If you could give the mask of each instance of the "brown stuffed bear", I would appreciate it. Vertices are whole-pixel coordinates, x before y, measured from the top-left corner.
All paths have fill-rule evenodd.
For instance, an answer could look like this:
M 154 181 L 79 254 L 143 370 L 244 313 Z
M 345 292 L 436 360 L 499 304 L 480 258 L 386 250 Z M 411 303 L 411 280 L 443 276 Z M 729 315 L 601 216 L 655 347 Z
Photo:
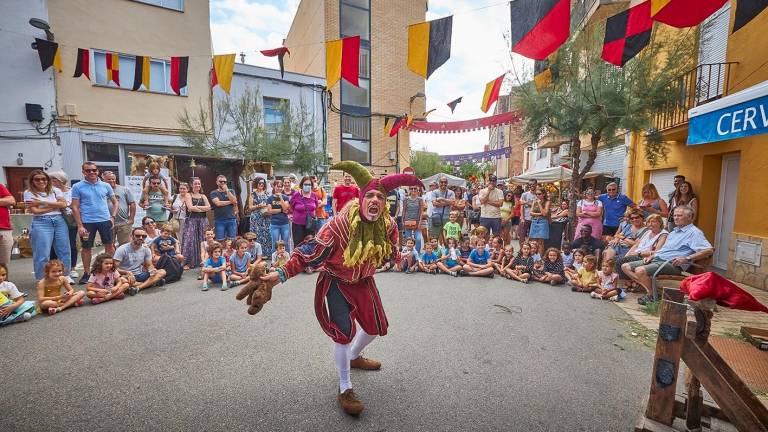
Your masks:
M 254 265 L 249 275 L 249 280 L 240 290 L 236 296 L 237 301 L 247 297 L 246 301 L 249 306 L 248 313 L 254 315 L 261 311 L 265 303 L 271 299 L 272 293 L 272 288 L 277 284 L 263 281 L 259 278 L 267 274 L 265 263 L 261 262 Z

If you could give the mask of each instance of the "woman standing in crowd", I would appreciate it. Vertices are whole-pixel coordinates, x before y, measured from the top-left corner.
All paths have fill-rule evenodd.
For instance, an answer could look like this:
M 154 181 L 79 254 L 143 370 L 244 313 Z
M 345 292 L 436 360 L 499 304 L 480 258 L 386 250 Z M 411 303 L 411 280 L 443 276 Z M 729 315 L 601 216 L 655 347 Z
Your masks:
M 10 215 L 10 208 L 16 205 L 16 199 L 4 185 L 0 183 L 0 264 L 9 265 L 11 257 L 14 240 L 12 230 Z
M 281 240 L 286 246 L 286 250 L 290 253 L 290 233 L 291 229 L 288 214 L 290 210 L 290 205 L 288 204 L 289 196 L 282 193 L 286 183 L 290 186 L 290 182 L 277 179 L 273 181 L 273 195 L 268 198 L 267 202 L 270 206 L 269 210 L 270 218 L 270 227 L 271 247 L 273 252 L 277 250 L 276 246 L 277 242 Z
M 200 264 L 199 260 L 201 255 L 200 246 L 205 239 L 205 233 L 209 226 L 207 213 L 211 208 L 207 197 L 202 191 L 201 179 L 193 177 L 192 182 L 191 192 L 185 196 L 185 201 L 187 216 L 184 226 L 181 243 L 182 245 L 182 254 L 186 260 L 184 269 L 188 269 L 196 267 Z
M 642 187 L 642 199 L 637 205 L 643 213 L 643 217 L 646 219 L 652 214 L 657 214 L 665 218 L 669 216 L 669 210 L 666 202 L 660 197 L 654 184 L 648 183 Z
M 674 224 L 672 218 L 674 208 L 678 206 L 686 205 L 692 208 L 694 212 L 693 221 L 695 224 L 698 213 L 698 200 L 693 190 L 691 183 L 687 181 L 682 181 L 677 187 L 671 198 L 668 211 L 669 212 L 668 225 L 670 228 L 674 228 Z
M 513 191 L 509 190 L 504 193 L 502 205 L 500 208 L 501 218 L 501 236 L 504 241 L 504 244 L 509 244 L 511 240 L 512 225 L 512 221 L 515 204 Z
M 268 202 L 269 196 L 267 192 L 267 186 L 266 179 L 259 177 L 254 180 L 252 187 L 253 189 L 251 194 L 248 198 L 246 206 L 247 210 L 250 214 L 250 231 L 256 234 L 256 239 L 258 243 L 262 245 L 263 253 L 270 257 L 272 253 L 272 243 L 270 233 L 270 221 L 269 210 L 270 206 Z
M 315 210 L 319 204 L 317 197 L 312 190 L 314 186 L 309 176 L 304 176 L 299 183 L 301 189 L 290 198 L 289 203 L 292 210 L 292 234 L 294 247 L 303 242 L 308 235 L 314 235 L 316 231 L 316 219 L 310 227 L 310 219 L 315 220 Z
M 167 211 L 170 207 L 170 198 L 167 191 L 163 188 L 162 184 L 163 180 L 160 176 L 152 176 L 149 180 L 149 185 L 147 195 L 147 205 L 144 207 L 146 211 L 146 215 L 150 217 L 157 222 L 164 222 L 168 221 L 169 212 Z
M 67 204 L 67 207 L 63 209 L 62 213 L 68 226 L 68 237 L 70 249 L 71 265 L 71 270 L 68 277 L 76 278 L 80 275 L 74 270 L 77 264 L 78 256 L 77 241 L 78 231 L 77 226 L 72 215 L 71 205 L 72 199 L 72 191 L 69 185 L 69 176 L 63 171 L 55 171 L 48 173 L 52 186 L 61 190 Z M 54 247 L 51 251 L 51 255 L 50 259 L 58 259 Z
M 544 241 L 549 238 L 549 227 L 550 205 L 546 192 L 543 188 L 538 188 L 535 193 L 536 197 L 531 206 L 531 226 L 528 239 L 538 244 L 538 250 L 543 251 L 544 250 Z
M 403 203 L 403 219 L 404 233 L 403 238 L 405 239 L 410 237 L 414 238 L 416 250 L 420 252 L 423 245 L 423 236 L 420 228 L 424 213 L 425 213 L 426 205 L 421 195 L 420 188 L 416 186 L 409 186 L 409 194 L 405 199 Z
M 615 259 L 623 257 L 645 232 L 647 228 L 641 211 L 636 209 L 628 209 L 626 218 L 620 225 L 615 236 L 609 241 L 603 255 L 603 260 L 611 259 Z
M 514 187 L 513 192 L 514 202 L 514 206 L 513 208 L 510 231 L 511 231 L 511 237 L 514 241 L 518 239 L 518 228 L 521 222 L 522 212 L 522 203 L 521 199 L 523 191 L 522 187 L 518 185 Z
M 653 214 L 647 218 L 646 223 L 648 229 L 644 233 L 627 252 L 624 256 L 616 260 L 615 267 L 620 279 L 628 281 L 631 279 L 622 271 L 622 264 L 629 262 L 637 261 L 652 255 L 653 252 L 661 248 L 665 243 L 669 232 L 663 229 L 664 224 L 664 220 L 659 214 Z
M 569 202 L 567 199 L 563 199 L 558 207 L 552 211 L 550 227 L 550 233 L 547 244 L 547 248 L 554 248 L 559 249 L 563 242 L 563 234 L 566 233 L 566 229 L 569 221 Z
M 33 255 L 35 278 L 39 281 L 46 276 L 45 267 L 50 258 L 51 247 L 55 249 L 57 255 L 64 264 L 64 274 L 69 275 L 71 271 L 71 261 L 68 228 L 61 210 L 67 207 L 66 199 L 60 190 L 52 186 L 49 176 L 42 170 L 36 169 L 29 174 L 28 179 L 29 188 L 23 193 L 26 209 L 33 214 L 30 232 L 30 238 Z
M 174 234 L 174 235 L 182 245 L 182 238 L 184 230 L 184 227 L 187 216 L 186 198 L 189 194 L 189 185 L 185 182 L 180 182 L 178 188 L 178 194 L 174 195 L 171 201 L 171 206 L 174 220 L 178 221 L 178 226 Z
M 581 227 L 585 225 L 590 225 L 592 229 L 592 237 L 600 240 L 602 236 L 603 205 L 601 201 L 595 199 L 595 192 L 592 187 L 588 187 L 585 192 L 584 197 L 578 201 L 576 208 L 576 215 L 578 218 L 578 223 L 575 232 L 580 232 Z

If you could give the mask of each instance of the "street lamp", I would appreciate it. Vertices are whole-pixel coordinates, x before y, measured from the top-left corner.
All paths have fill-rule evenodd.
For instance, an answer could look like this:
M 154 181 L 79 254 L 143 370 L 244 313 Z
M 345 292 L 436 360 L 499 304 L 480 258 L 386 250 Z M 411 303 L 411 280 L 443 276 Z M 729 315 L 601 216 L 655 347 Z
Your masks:
M 34 27 L 44 31 L 46 35 L 47 41 L 54 41 L 54 34 L 50 30 L 50 26 L 47 21 L 37 18 L 32 18 L 29 20 L 29 24 Z

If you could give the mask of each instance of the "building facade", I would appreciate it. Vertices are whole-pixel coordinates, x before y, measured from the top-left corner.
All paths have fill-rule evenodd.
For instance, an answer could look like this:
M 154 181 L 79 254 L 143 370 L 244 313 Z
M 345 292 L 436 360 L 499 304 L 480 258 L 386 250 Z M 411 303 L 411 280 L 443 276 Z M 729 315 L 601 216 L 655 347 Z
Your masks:
M 85 160 L 95 161 L 101 169 L 115 171 L 121 183 L 128 174 L 143 174 L 143 168 L 138 168 L 134 160 L 142 155 L 163 155 L 183 153 L 186 146 L 180 135 L 179 116 L 186 110 L 196 112 L 202 107 L 210 109 L 211 103 L 209 76 L 211 65 L 211 44 L 208 1 L 186 0 L 48 0 L 50 23 L 59 43 L 64 72 L 57 75 L 56 92 L 59 134 L 63 151 L 63 168 L 74 179 L 81 178 L 80 164 Z M 189 56 L 187 83 L 178 96 L 170 86 L 170 58 L 174 56 Z M 133 91 L 136 56 L 150 56 L 150 87 Z M 78 48 L 89 48 L 90 78 L 73 78 Z M 108 54 L 117 54 L 119 83 L 109 79 L 106 61 Z
M 40 61 L 37 53 L 30 45 L 35 38 L 46 39 L 45 31 L 30 26 L 29 19 L 34 18 L 49 21 L 47 0 L 14 1 L 3 2 L 3 11 L 0 15 L 0 50 L 3 54 L 3 60 L 0 64 L 0 80 L 3 84 L 2 91 L 3 102 L 0 106 L 0 165 L 0 183 L 6 184 L 18 202 L 22 201 L 23 190 L 27 187 L 26 178 L 33 169 L 60 169 L 62 165 L 62 146 L 56 138 L 56 125 L 53 121 L 56 111 L 54 79 L 54 70 L 41 71 Z M 27 115 L 27 104 L 39 107 L 41 117 Z
M 493 127 L 489 129 L 489 150 L 511 147 L 510 156 L 496 159 L 496 174 L 498 178 L 507 178 L 522 174 L 524 171 L 524 154 L 526 149 L 527 143 L 524 133 L 523 122 L 518 122 L 505 125 Z M 510 111 L 514 109 L 514 102 L 511 95 L 501 95 L 496 103 L 494 110 L 494 115 Z
M 327 149 L 334 161 L 355 160 L 367 166 L 375 173 L 391 173 L 407 165 L 410 152 L 408 132 L 401 131 L 394 137 L 384 136 L 385 117 L 381 114 L 399 115 L 409 112 L 424 113 L 424 79 L 407 69 L 407 25 L 425 21 L 427 0 L 392 0 L 387 2 L 364 0 L 302 0 L 284 44 L 291 50 L 291 56 L 285 58 L 285 70 L 312 76 L 325 76 L 325 41 L 356 35 L 361 36 L 360 65 L 360 86 L 356 87 L 343 80 L 330 89 L 332 106 L 340 110 L 333 109 L 328 113 L 327 132 Z
M 738 29 L 734 28 L 736 2 L 729 2 L 702 24 L 698 55 L 698 66 L 672 83 L 672 91 L 681 92 L 680 103 L 659 114 L 656 127 L 662 132 L 670 150 L 668 157 L 655 167 L 644 160 L 644 143 L 636 136 L 628 163 L 630 189 L 635 197 L 639 197 L 642 186 L 650 181 L 663 192 L 672 191 L 672 177 L 678 173 L 691 183 L 698 198 L 699 206 L 696 223 L 715 247 L 714 265 L 724 270 L 730 279 L 763 289 L 768 289 L 768 226 L 764 217 L 768 203 L 768 188 L 766 184 L 766 169 L 768 165 L 768 96 L 768 70 L 764 67 L 768 49 L 768 40 L 763 36 L 768 28 L 768 10 L 764 10 Z

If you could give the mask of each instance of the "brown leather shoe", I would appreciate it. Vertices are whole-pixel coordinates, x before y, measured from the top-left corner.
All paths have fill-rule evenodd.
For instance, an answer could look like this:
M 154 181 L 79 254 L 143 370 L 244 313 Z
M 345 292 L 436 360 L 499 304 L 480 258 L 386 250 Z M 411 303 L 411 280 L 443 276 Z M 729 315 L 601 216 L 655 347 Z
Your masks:
M 350 361 L 350 366 L 351 368 L 367 370 L 379 370 L 381 366 L 381 362 L 371 359 L 365 358 L 361 355 L 355 359 Z
M 356 395 L 352 389 L 347 389 L 345 392 L 338 394 L 338 399 L 342 409 L 346 414 L 353 416 L 357 416 L 364 410 L 364 406 L 362 402 L 358 399 Z

